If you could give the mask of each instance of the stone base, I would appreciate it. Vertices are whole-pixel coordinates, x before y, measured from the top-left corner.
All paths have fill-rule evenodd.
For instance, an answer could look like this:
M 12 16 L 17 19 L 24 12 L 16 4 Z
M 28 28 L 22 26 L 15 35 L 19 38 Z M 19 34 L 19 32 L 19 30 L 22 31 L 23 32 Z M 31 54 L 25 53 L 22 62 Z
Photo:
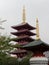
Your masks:
M 44 57 L 32 57 L 30 60 L 30 65 L 48 65 L 48 58 Z

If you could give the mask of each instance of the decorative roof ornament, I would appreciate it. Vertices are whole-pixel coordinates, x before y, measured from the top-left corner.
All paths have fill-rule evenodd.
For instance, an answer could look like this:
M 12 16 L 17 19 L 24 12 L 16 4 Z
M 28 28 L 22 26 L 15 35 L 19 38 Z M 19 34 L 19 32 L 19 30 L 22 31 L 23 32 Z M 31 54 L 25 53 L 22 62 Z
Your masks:
M 21 23 L 25 23 L 26 19 L 25 12 L 25 6 L 23 6 L 23 11 L 22 18 L 23 22 Z
M 39 29 L 38 18 L 36 18 L 36 40 L 40 39 L 39 33 Z

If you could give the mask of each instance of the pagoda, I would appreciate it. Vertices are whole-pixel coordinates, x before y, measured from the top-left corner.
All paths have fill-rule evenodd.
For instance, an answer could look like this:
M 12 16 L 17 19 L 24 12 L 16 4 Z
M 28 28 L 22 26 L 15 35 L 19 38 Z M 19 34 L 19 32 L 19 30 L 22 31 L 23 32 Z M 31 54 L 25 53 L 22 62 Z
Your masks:
M 36 20 L 36 40 L 29 43 L 23 46 L 23 49 L 29 50 L 33 52 L 33 58 L 35 56 L 40 57 L 44 57 L 46 55 L 42 54 L 46 51 L 49 51 L 49 45 L 41 40 L 39 34 L 39 29 L 38 18 Z
M 32 56 L 29 61 L 30 61 L 30 65 L 49 65 L 49 61 L 47 57 L 45 56 L 44 52 L 49 51 L 49 45 L 41 40 L 39 35 L 39 31 L 38 18 L 36 20 L 36 40 L 31 42 L 27 44 L 22 47 L 23 49 L 28 50 L 33 52 Z
M 29 43 L 34 41 L 36 39 L 31 38 L 31 36 L 37 35 L 29 30 L 33 30 L 36 29 L 36 28 L 32 26 L 27 23 L 26 22 L 25 9 L 25 7 L 23 7 L 23 22 L 21 24 L 14 26 L 11 27 L 16 30 L 18 31 L 16 32 L 12 32 L 10 33 L 16 36 L 17 37 L 11 40 L 18 42 L 17 43 L 21 46 L 23 46 Z M 17 48 L 17 50 L 13 52 L 12 53 L 12 54 L 16 54 L 17 56 L 21 58 L 22 57 L 24 57 L 27 53 L 27 51 L 21 48 Z

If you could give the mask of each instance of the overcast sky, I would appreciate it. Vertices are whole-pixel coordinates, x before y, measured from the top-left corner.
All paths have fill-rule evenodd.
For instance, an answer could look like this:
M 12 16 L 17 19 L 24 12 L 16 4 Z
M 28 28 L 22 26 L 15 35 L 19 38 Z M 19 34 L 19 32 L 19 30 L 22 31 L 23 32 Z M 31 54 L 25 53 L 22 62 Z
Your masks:
M 5 35 L 5 33 L 9 34 L 12 30 L 13 31 L 11 28 L 11 26 L 16 25 L 22 22 L 22 13 L 23 5 L 25 5 L 26 11 L 26 20 L 30 25 L 35 26 L 36 26 L 36 17 L 38 17 L 39 21 L 40 37 L 41 39 L 47 43 L 49 43 L 49 0 L 0 0 L 0 18 L 2 19 L 6 19 L 7 20 L 3 25 L 4 28 L 5 26 L 5 31 L 3 31 Z

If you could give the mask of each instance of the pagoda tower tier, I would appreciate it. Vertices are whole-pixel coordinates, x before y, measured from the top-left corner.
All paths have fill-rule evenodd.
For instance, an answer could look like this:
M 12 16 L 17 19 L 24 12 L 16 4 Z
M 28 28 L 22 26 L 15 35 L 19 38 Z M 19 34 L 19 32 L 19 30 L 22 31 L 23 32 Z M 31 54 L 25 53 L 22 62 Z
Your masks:
M 27 50 L 30 50 L 36 52 L 34 51 L 39 51 L 44 52 L 49 50 L 49 45 L 44 42 L 43 41 L 39 39 L 40 40 L 36 40 L 27 44 L 22 47 L 23 48 Z
M 30 42 L 36 40 L 31 38 L 32 37 L 24 36 L 26 37 L 16 38 L 12 38 L 12 40 L 18 42 L 24 40 L 22 41 L 26 41 Z
M 25 37 L 15 38 L 11 39 L 16 42 L 18 42 L 18 44 L 23 45 L 24 45 L 35 40 L 35 39 L 30 38 L 32 37 L 24 36 Z
M 26 29 L 25 30 L 14 32 L 12 32 L 10 33 L 16 36 L 21 36 L 26 35 L 31 36 L 37 35 L 36 34 Z M 24 35 L 22 35 L 22 34 L 23 34 Z
M 32 42 L 31 42 L 28 44 L 27 44 L 22 47 L 23 49 L 32 51 L 34 54 L 34 56 L 43 56 L 43 52 L 48 51 L 49 49 L 49 45 L 39 39 L 37 40 L 36 40 Z
M 16 53 L 17 57 L 21 58 L 25 56 L 27 53 L 27 51 L 23 49 L 18 49 L 13 52 L 10 52 L 10 54 L 14 54 L 15 55 Z
M 29 29 L 27 30 L 32 30 L 36 29 L 36 28 L 32 26 L 27 23 L 21 23 L 21 24 L 14 26 L 10 26 L 14 29 L 19 30 Z

